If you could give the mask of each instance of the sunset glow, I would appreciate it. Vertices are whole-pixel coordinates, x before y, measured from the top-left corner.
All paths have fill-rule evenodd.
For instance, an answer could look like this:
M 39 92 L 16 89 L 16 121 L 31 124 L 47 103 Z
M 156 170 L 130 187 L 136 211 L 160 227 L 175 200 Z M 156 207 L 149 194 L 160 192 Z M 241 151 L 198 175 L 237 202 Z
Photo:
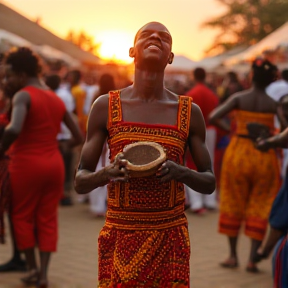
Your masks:
M 133 59 L 129 57 L 129 48 L 133 46 L 133 35 L 124 32 L 118 31 L 103 31 L 95 37 L 97 42 L 101 44 L 99 51 L 99 55 L 102 59 L 125 64 L 132 63 Z
M 0 0 L 0 2 L 5 4 L 31 20 L 41 19 L 40 25 L 60 37 L 65 39 L 69 31 L 84 31 L 88 36 L 93 36 L 97 44 L 102 42 L 102 46 L 100 49 L 100 57 L 120 63 L 130 63 L 134 60 L 128 57 L 129 49 L 133 44 L 134 37 L 139 28 L 151 21 L 157 21 L 162 23 L 168 28 L 172 35 L 173 39 L 173 52 L 177 55 L 184 55 L 194 60 L 202 59 L 204 50 L 212 44 L 214 38 L 218 31 L 209 29 L 201 29 L 202 22 L 221 14 L 226 8 L 216 0 L 157 0 L 121 0 L 87 0 L 83 1 L 77 0 L 70 1 L 66 0 Z

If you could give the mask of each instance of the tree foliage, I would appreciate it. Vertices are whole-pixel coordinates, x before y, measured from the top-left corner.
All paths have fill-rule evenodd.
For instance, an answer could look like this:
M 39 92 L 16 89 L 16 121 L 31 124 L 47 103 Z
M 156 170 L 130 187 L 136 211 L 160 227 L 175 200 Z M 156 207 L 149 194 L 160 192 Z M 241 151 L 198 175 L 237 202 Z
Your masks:
M 77 32 L 70 30 L 67 35 L 65 39 L 73 43 L 77 46 L 81 48 L 83 50 L 90 52 L 94 54 L 97 54 L 100 44 L 94 42 L 94 38 L 91 36 L 90 36 L 83 31 Z
M 220 32 L 215 39 L 213 45 L 205 52 L 209 55 L 217 50 L 223 52 L 240 45 L 251 45 L 259 41 L 288 21 L 288 0 L 216 0 L 227 8 L 226 12 L 223 14 L 202 24 L 203 27 L 218 28 Z

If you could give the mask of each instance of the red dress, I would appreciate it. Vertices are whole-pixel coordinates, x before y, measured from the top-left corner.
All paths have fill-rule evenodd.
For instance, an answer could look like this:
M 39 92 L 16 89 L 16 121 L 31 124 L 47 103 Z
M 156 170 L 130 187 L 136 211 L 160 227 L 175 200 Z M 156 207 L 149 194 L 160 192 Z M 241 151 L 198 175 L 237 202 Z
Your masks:
M 64 167 L 62 158 L 58 148 L 56 137 L 60 129 L 60 124 L 64 116 L 66 110 L 64 104 L 58 96 L 49 90 L 44 90 L 30 86 L 23 89 L 29 93 L 31 101 L 30 106 L 21 133 L 14 143 L 12 147 L 11 159 L 9 169 L 11 179 L 12 195 L 12 217 L 17 245 L 20 250 L 24 250 L 36 246 L 37 243 L 41 251 L 52 252 L 56 250 L 57 236 L 57 209 L 59 201 L 63 193 L 64 177 Z
M 162 184 L 156 176 L 151 177 L 132 178 L 126 183 L 110 182 L 108 186 L 108 206 L 106 222 L 101 232 L 98 240 L 99 250 L 99 288 L 153 287 L 162 288 L 189 288 L 189 273 L 190 246 L 187 221 L 184 211 L 184 205 L 185 197 L 183 184 L 173 180 Z M 191 104 L 191 98 L 186 96 L 179 96 L 179 103 L 177 125 L 155 125 L 139 123 L 130 123 L 122 120 L 122 111 L 119 91 L 110 92 L 109 105 L 108 142 L 110 150 L 110 159 L 113 160 L 118 152 L 122 151 L 127 144 L 140 141 L 151 141 L 156 142 L 164 147 L 169 159 L 182 165 L 189 131 Z

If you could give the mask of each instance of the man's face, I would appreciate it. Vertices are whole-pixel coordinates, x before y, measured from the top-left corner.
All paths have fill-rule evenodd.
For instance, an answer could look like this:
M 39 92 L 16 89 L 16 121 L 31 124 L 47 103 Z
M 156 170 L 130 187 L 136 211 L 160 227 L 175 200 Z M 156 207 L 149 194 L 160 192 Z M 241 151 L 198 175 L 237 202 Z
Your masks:
M 135 58 L 135 63 L 139 68 L 144 67 L 153 67 L 163 71 L 167 64 L 173 60 L 173 53 L 171 53 L 172 43 L 172 38 L 169 32 L 165 26 L 160 23 L 153 22 L 147 24 L 139 30 L 135 38 L 135 41 L 133 49 L 133 55 L 129 55 Z
M 10 98 L 12 98 L 16 92 L 17 92 L 24 87 L 23 82 L 23 75 L 16 73 L 12 70 L 10 66 L 6 66 L 5 69 L 5 75 L 2 80 L 2 85 L 4 93 Z

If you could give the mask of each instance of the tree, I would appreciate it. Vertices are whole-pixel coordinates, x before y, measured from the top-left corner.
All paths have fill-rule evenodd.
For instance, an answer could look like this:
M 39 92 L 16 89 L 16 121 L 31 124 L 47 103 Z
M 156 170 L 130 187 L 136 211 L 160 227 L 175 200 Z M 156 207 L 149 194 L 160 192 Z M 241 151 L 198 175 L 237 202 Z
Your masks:
M 83 50 L 90 52 L 96 55 L 100 46 L 100 44 L 94 42 L 94 40 L 92 36 L 87 35 L 84 31 L 79 31 L 81 32 L 77 33 L 74 31 L 70 30 L 67 35 L 66 38 L 66 40 L 71 42 L 75 44 L 75 45 L 79 47 Z
M 216 0 L 227 7 L 227 11 L 223 15 L 207 21 L 202 24 L 203 27 L 218 28 L 220 32 L 215 39 L 213 45 L 206 50 L 206 54 L 212 54 L 216 52 L 224 52 L 238 46 L 243 45 L 248 46 L 256 43 L 288 21 L 288 0 Z

